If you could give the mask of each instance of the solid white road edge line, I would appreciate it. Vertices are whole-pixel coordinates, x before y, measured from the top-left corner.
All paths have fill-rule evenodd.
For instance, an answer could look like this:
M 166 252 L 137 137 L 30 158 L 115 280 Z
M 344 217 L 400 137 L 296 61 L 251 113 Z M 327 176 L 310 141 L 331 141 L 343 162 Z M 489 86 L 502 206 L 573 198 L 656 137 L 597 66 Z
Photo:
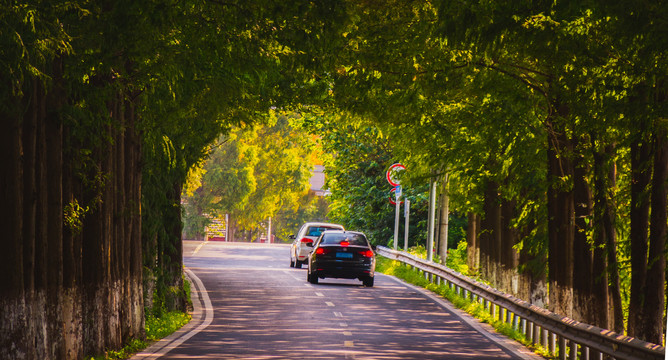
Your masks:
M 186 268 L 185 271 L 186 275 L 195 286 L 191 289 L 191 299 L 193 303 L 193 316 L 191 321 L 186 325 L 171 335 L 155 343 L 148 348 L 132 357 L 131 360 L 153 360 L 161 357 L 210 325 L 213 319 L 213 310 L 211 302 L 207 292 L 201 281 L 193 272 Z M 200 323 L 202 316 L 204 312 L 204 320 Z M 202 307 L 201 298 L 204 303 Z

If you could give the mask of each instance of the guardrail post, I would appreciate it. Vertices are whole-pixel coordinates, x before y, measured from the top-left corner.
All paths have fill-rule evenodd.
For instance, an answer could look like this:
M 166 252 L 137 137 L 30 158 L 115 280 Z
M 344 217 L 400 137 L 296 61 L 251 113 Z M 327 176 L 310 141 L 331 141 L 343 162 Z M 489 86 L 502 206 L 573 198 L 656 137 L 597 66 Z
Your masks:
M 539 325 L 535 323 L 534 324 L 533 329 L 534 327 L 532 339 L 534 344 L 539 345 L 537 344 L 541 344 L 541 329 Z
M 527 335 L 527 320 L 521 317 L 520 322 L 521 333 L 524 334 L 527 339 L 529 338 Z
M 555 333 L 550 332 L 548 333 L 549 339 L 549 343 L 550 353 L 555 354 L 557 351 L 557 337 Z
M 570 346 L 570 351 L 569 358 L 573 360 L 577 359 L 578 350 L 578 346 L 579 346 L 575 341 L 571 340 L 569 340 Z
M 589 347 L 584 347 L 583 345 L 582 350 L 584 360 L 590 360 L 590 354 L 591 352 Z
M 537 342 L 535 341 L 534 340 L 535 336 L 534 327 L 534 323 L 532 322 L 528 322 L 526 330 L 527 330 L 527 339 L 533 343 L 534 344 Z
M 562 336 L 558 336 L 558 345 L 559 343 L 558 350 L 558 356 L 560 360 L 565 360 L 567 359 L 566 338 Z
M 603 360 L 603 353 L 597 351 L 593 351 L 594 355 L 591 357 L 597 360 Z

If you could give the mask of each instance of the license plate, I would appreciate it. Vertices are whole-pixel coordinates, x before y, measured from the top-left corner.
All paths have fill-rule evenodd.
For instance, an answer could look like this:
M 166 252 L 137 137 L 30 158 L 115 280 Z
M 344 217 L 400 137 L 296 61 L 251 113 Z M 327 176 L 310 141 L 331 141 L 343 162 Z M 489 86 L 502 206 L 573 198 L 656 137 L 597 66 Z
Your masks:
M 353 258 L 353 254 L 351 253 L 345 253 L 339 252 L 337 253 L 336 254 L 336 258 L 347 259 L 351 259 Z

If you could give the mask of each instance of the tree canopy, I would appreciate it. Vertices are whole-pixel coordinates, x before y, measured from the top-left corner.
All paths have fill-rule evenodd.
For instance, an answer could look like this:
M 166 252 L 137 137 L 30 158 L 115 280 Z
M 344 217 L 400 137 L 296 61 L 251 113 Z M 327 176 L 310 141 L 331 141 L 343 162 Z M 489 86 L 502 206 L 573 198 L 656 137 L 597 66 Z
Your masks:
M 452 210 L 468 216 L 469 266 L 490 283 L 564 315 L 661 344 L 665 324 L 668 149 L 667 5 L 661 2 L 449 1 L 280 1 L 224 2 L 215 0 L 161 1 L 61 1 L 4 2 L 0 7 L 0 111 L 7 126 L 0 139 L 2 149 L 3 229 L 7 229 L 0 265 L 7 278 L 0 283 L 0 358 L 82 358 L 142 335 L 144 309 L 158 313 L 171 308 L 184 308 L 181 243 L 181 196 L 189 174 L 202 168 L 202 190 L 191 199 L 213 212 L 233 212 L 243 227 L 250 227 L 283 208 L 311 202 L 302 194 L 313 160 L 308 156 L 317 142 L 324 149 L 332 218 L 368 232 L 381 245 L 391 237 L 389 194 L 382 175 L 390 164 L 399 161 L 409 167 L 404 180 L 417 214 L 424 214 L 427 183 L 448 175 Z M 424 216 L 416 216 L 413 243 L 423 242 Z M 37 348 L 16 340 L 34 338 Z

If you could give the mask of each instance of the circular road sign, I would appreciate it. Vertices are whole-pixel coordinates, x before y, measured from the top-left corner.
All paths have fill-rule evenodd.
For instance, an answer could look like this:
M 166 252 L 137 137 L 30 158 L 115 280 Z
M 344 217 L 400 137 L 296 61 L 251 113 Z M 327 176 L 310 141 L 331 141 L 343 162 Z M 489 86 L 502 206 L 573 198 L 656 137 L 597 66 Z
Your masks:
M 397 199 L 396 192 L 396 187 L 394 187 L 390 190 L 389 201 L 392 205 L 396 205 L 396 197 Z M 402 200 L 398 203 L 402 204 L 405 202 Z
M 405 166 L 403 164 L 399 163 L 394 163 L 396 164 L 391 165 L 388 170 L 386 174 L 386 177 L 388 181 L 392 186 L 396 186 L 400 185 L 400 182 L 397 176 L 399 171 L 401 171 L 405 170 Z

